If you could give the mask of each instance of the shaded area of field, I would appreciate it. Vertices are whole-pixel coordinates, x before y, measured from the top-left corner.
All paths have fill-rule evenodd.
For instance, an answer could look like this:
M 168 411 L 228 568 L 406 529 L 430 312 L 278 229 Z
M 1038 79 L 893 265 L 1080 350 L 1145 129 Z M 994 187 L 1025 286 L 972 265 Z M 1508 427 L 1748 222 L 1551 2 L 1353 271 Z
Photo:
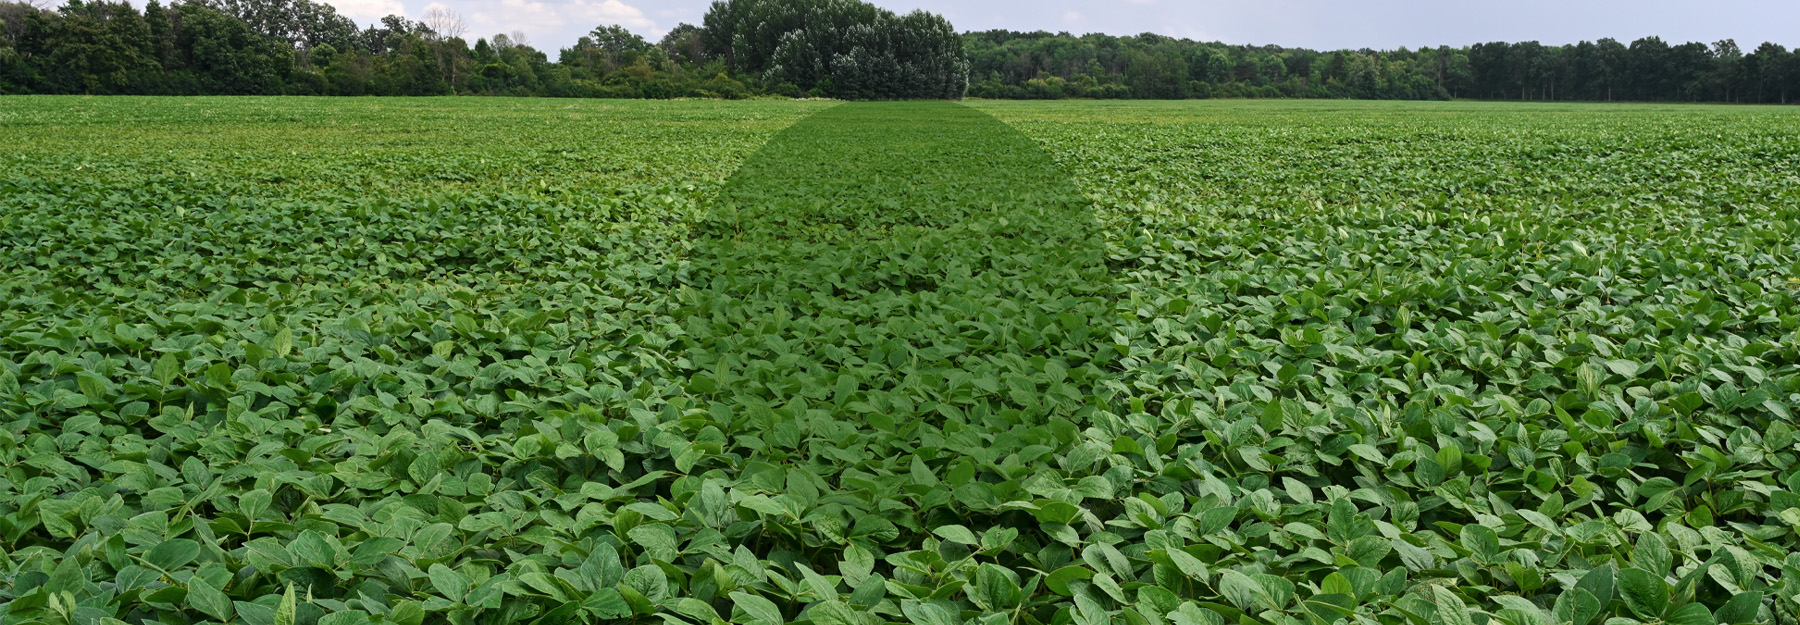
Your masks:
M 1032 565 L 1022 553 L 1000 553 L 1019 535 L 1001 520 L 1038 511 L 1064 522 L 1094 478 L 1038 476 L 1031 488 L 1048 508 L 1015 500 L 1029 496 L 1018 483 L 976 479 L 980 466 L 1014 472 L 1076 434 L 1095 410 L 1107 410 L 1103 381 L 1120 354 L 1111 343 L 1112 285 L 1102 258 L 1103 235 L 1075 185 L 1028 139 L 986 115 L 953 103 L 847 104 L 816 114 L 776 136 L 727 183 L 698 229 L 688 293 L 685 358 L 696 371 L 686 388 L 730 436 L 723 444 L 748 452 L 738 470 L 716 474 L 720 489 L 747 483 L 786 485 L 767 495 L 736 489 L 760 508 L 785 512 L 751 523 L 733 524 L 726 537 L 764 559 L 806 558 L 851 595 L 776 600 L 788 618 L 875 609 L 897 598 L 903 611 L 957 612 L 954 602 L 925 603 L 945 570 L 871 567 L 883 554 L 936 553 L 944 526 L 975 528 L 995 551 L 986 566 L 1013 588 L 1014 604 L 983 595 L 989 610 L 1015 609 L 1021 573 Z M 942 566 L 961 569 L 977 545 L 946 542 Z M 887 583 L 918 589 L 890 599 Z
M 899 609 L 906 614 L 958 614 L 959 606 L 932 596 L 946 575 L 975 565 L 974 551 L 989 551 L 981 574 L 1002 589 L 975 599 L 987 611 L 1018 610 L 1040 538 L 1005 527 L 1038 516 L 1059 525 L 1075 521 L 1075 504 L 1112 487 L 1097 476 L 1036 476 L 1027 483 L 978 477 L 993 469 L 1018 478 L 1026 463 L 1075 438 L 1096 411 L 1111 411 L 1106 383 L 1122 352 L 1111 341 L 1112 280 L 1103 261 L 1103 236 L 1084 195 L 1030 139 L 989 116 L 954 103 L 856 103 L 817 113 L 780 133 L 727 182 L 698 227 L 685 301 L 686 358 L 695 371 L 686 389 L 746 454 L 743 465 L 706 480 L 772 516 L 730 527 L 726 537 L 759 558 L 790 561 L 821 574 L 807 599 L 732 594 L 739 609 L 768 603 L 787 617 L 829 621 L 852 612 Z M 942 556 L 884 567 L 874 561 L 906 554 Z M 765 495 L 741 486 L 782 485 Z
M 799 397 L 836 399 L 835 416 L 862 412 L 903 425 L 924 418 L 984 419 L 1000 411 L 1011 421 L 1041 424 L 1047 415 L 1069 416 L 1081 406 L 1099 372 L 1091 367 L 1117 356 L 1095 347 L 1104 336 L 1110 286 L 1102 259 L 1101 234 L 1085 199 L 1044 152 L 1008 126 L 958 104 L 935 103 L 847 104 L 815 115 L 779 134 L 728 181 L 700 226 L 691 258 L 696 299 L 688 335 L 697 341 L 691 359 L 730 398 L 745 390 L 777 404 Z M 971 390 L 1010 387 L 1013 400 L 971 399 Z

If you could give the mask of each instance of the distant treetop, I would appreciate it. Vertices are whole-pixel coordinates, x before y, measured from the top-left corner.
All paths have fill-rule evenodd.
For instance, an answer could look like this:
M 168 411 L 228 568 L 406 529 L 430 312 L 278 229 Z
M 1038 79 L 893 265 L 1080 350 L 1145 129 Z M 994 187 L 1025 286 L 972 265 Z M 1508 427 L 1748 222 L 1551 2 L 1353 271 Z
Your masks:
M 704 18 L 702 36 L 706 50 L 722 57 L 731 71 L 762 76 L 767 83 L 791 87 L 791 91 L 851 99 L 960 99 L 967 87 L 968 63 L 960 36 L 945 18 L 918 10 L 902 16 L 859 0 L 725 0 L 714 2 Z

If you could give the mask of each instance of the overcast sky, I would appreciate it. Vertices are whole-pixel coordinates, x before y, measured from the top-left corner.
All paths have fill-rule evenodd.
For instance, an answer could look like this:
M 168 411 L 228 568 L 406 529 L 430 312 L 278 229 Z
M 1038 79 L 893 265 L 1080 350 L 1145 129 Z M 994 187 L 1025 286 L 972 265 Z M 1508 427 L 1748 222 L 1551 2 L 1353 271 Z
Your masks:
M 1236 44 L 1273 44 L 1320 49 L 1458 46 L 1487 41 L 1538 41 L 1553 45 L 1610 37 L 1626 42 L 1652 34 L 1674 43 L 1735 38 L 1746 52 L 1764 41 L 1800 46 L 1800 0 L 971 0 L 875 0 L 878 5 L 901 12 L 919 8 L 945 15 L 960 30 L 1010 29 L 1105 33 L 1119 35 L 1153 32 L 1171 36 Z M 653 41 L 681 21 L 699 24 L 710 0 L 325 0 L 364 26 L 389 13 L 418 18 L 434 5 L 460 12 L 470 27 L 469 39 L 522 30 L 534 46 L 553 55 L 599 24 L 621 24 Z

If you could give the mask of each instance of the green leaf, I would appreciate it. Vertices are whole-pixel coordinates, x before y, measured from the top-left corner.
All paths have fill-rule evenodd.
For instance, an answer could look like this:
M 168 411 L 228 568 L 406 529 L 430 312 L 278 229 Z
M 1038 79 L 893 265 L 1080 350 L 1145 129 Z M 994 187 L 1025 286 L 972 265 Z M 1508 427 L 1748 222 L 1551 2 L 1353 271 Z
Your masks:
M 1144 451 L 1137 441 L 1127 436 L 1120 436 L 1113 441 L 1112 449 L 1112 453 L 1117 454 L 1129 454 L 1144 455 Z
M 312 530 L 307 530 L 300 533 L 289 547 L 298 561 L 304 564 L 328 570 L 334 570 L 336 566 L 336 554 L 335 550 L 328 540 L 321 534 Z
M 1666 576 L 1673 567 L 1673 557 L 1664 540 L 1654 532 L 1647 532 L 1640 537 L 1632 553 L 1632 563 L 1635 567 L 1659 576 Z
M 1185 576 L 1198 580 L 1204 580 L 1208 578 L 1210 570 L 1203 562 L 1189 553 L 1180 549 L 1171 549 L 1166 552 L 1170 559 Z
M 978 545 L 979 541 L 975 534 L 965 527 L 961 525 L 945 525 L 934 529 L 933 533 L 945 540 L 966 545 Z
M 1474 625 L 1467 606 L 1457 594 L 1442 586 L 1432 586 L 1433 601 L 1436 605 L 1437 618 L 1435 622 L 1439 625 Z
M 1599 605 L 1603 607 L 1611 603 L 1616 597 L 1615 569 L 1613 565 L 1607 564 L 1589 570 L 1577 583 L 1577 587 L 1588 591 L 1596 600 Z
M 1218 580 L 1218 590 L 1226 599 L 1239 609 L 1247 611 L 1258 611 L 1269 608 L 1262 599 L 1264 592 L 1260 585 L 1253 579 L 1248 576 L 1233 570 L 1225 570 L 1220 573 Z
M 77 533 L 76 527 L 68 520 L 61 515 L 47 510 L 39 510 L 40 521 L 52 536 L 60 538 L 74 538 Z
M 1715 625 L 1714 614 L 1702 604 L 1695 602 L 1686 604 L 1672 611 L 1665 620 L 1670 625 Z
M 1580 587 L 1574 587 L 1566 590 L 1559 595 L 1553 607 L 1553 612 L 1556 622 L 1560 625 L 1587 625 L 1600 613 L 1602 606 L 1592 593 Z
M 1226 625 L 1225 620 L 1217 613 L 1199 606 L 1191 601 L 1183 604 L 1176 610 L 1165 615 L 1175 625 Z
M 200 555 L 201 551 L 199 544 L 193 540 L 185 539 L 172 539 L 163 542 L 152 548 L 144 557 L 146 562 L 164 571 L 173 571 L 193 561 Z
M 667 575 L 663 569 L 653 564 L 644 564 L 632 569 L 625 574 L 621 581 L 621 592 L 629 601 L 632 597 L 622 591 L 628 587 L 646 600 L 653 604 L 659 603 L 669 596 L 669 584 Z
M 1393 548 L 1398 552 L 1403 566 L 1413 571 L 1419 571 L 1436 567 L 1437 562 L 1435 557 L 1429 550 L 1415 546 L 1399 538 L 1390 541 Z
M 1017 607 L 1023 599 L 1022 590 L 1014 574 L 1005 568 L 989 563 L 983 563 L 977 569 L 974 588 L 969 596 L 976 604 L 991 612 L 1002 612 Z
M 1334 543 L 1347 546 L 1351 541 L 1366 534 L 1367 530 L 1357 518 L 1357 508 L 1351 503 L 1347 497 L 1340 497 L 1333 502 L 1327 517 L 1326 533 L 1328 538 Z
M 573 621 L 580 613 L 581 605 L 573 602 L 565 602 L 552 609 L 540 615 L 532 621 L 530 625 L 559 625 Z
M 612 587 L 621 580 L 625 572 L 616 549 L 610 544 L 602 543 L 592 550 L 578 570 L 581 579 L 587 583 L 588 588 L 595 589 Z
M 180 362 L 171 354 L 165 354 L 157 360 L 152 372 L 152 377 L 165 387 L 180 373 Z
M 1008 527 L 998 527 L 989 529 L 982 533 L 980 537 L 981 541 L 980 548 L 981 552 L 1001 552 L 1008 548 L 1018 537 L 1018 530 Z
M 874 568 L 875 560 L 873 554 L 855 543 L 845 547 L 844 559 L 839 566 L 839 570 L 848 584 L 854 587 L 870 576 Z
M 293 345 L 293 333 L 291 329 L 284 327 L 278 332 L 274 338 L 271 350 L 276 356 L 285 358 L 291 353 Z
M 1381 466 L 1387 466 L 1387 458 L 1375 446 L 1364 444 L 1355 444 L 1349 446 L 1349 450 L 1354 454 L 1363 459 Z
M 1477 561 L 1488 563 L 1493 563 L 1498 560 L 1500 553 L 1500 544 L 1498 534 L 1493 530 L 1482 525 L 1470 524 L 1463 526 L 1461 533 L 1461 544 L 1473 553 Z
M 1636 568 L 1627 568 L 1620 571 L 1618 579 L 1620 593 L 1628 609 L 1641 620 L 1652 620 L 1661 616 L 1669 601 L 1669 588 L 1664 581 L 1652 573 Z
M 294 585 L 290 582 L 274 613 L 273 625 L 295 625 L 297 614 L 297 607 L 295 589 Z
M 1634 361 L 1619 359 L 1607 361 L 1608 368 L 1618 375 L 1629 377 L 1636 377 L 1642 365 Z
M 1238 455 L 1249 469 L 1254 472 L 1264 473 L 1272 471 L 1273 467 L 1269 464 L 1268 460 L 1263 457 L 1263 452 L 1260 448 L 1245 446 L 1236 449 Z
M 781 612 L 776 604 L 763 597 L 743 592 L 733 592 L 729 594 L 738 611 L 742 612 L 746 619 L 741 621 L 734 617 L 734 621 L 750 625 L 764 624 L 769 625 L 782 625 L 786 622 Z
M 1305 483 L 1290 477 L 1282 477 L 1284 490 L 1289 497 L 1299 504 L 1305 505 L 1312 504 L 1315 499 L 1311 490 Z
M 345 610 L 325 615 L 318 620 L 318 625 L 365 625 L 371 622 L 367 612 L 360 610 Z
M 440 563 L 430 565 L 428 572 L 429 578 L 435 590 L 450 601 L 460 603 L 464 600 L 470 589 L 471 581 L 467 576 Z
M 626 533 L 635 544 L 643 548 L 647 555 L 660 561 L 673 561 L 679 553 L 678 539 L 673 528 L 660 524 L 645 524 L 633 528 Z
M 1391 540 L 1382 537 L 1371 535 L 1365 535 L 1352 540 L 1346 551 L 1346 555 L 1362 566 L 1373 570 L 1378 569 L 1381 562 L 1393 549 Z
M 833 600 L 815 604 L 807 611 L 807 615 L 815 625 L 861 625 L 855 610 L 840 601 Z
M 1737 625 L 1757 622 L 1761 605 L 1763 601 L 1763 592 L 1746 591 L 1735 595 L 1716 611 L 1714 616 L 1718 625 Z
M 709 603 L 690 597 L 683 597 L 677 601 L 674 610 L 678 614 L 691 618 L 698 622 L 709 623 L 718 619 L 720 614 Z
M 1238 507 L 1228 506 L 1217 506 L 1202 513 L 1198 521 L 1198 530 L 1201 535 L 1213 535 L 1225 530 L 1232 523 L 1239 511 Z
M 394 605 L 385 618 L 387 622 L 394 623 L 398 625 L 421 625 L 426 617 L 425 612 L 417 601 L 400 601 Z
M 272 499 L 270 492 L 262 489 L 256 489 L 241 494 L 238 499 L 239 510 L 243 515 L 253 521 L 260 516 L 262 512 L 268 509 Z
M 1353 597 L 1345 594 L 1318 593 L 1309 597 L 1303 602 L 1303 608 L 1320 621 L 1327 623 L 1333 623 L 1350 617 L 1355 614 L 1356 603 Z
M 1635 496 L 1646 499 L 1642 506 L 1643 510 L 1657 510 L 1668 504 L 1679 492 L 1680 488 L 1673 480 L 1665 477 L 1657 477 L 1646 481 L 1635 488 Z
M 915 625 L 962 625 L 961 620 L 949 611 L 937 605 L 930 603 L 909 600 L 902 602 L 901 607 L 903 614 Z
M 1073 592 L 1069 586 L 1072 581 L 1090 579 L 1094 577 L 1094 572 L 1085 567 L 1074 565 L 1062 567 L 1051 573 L 1046 579 L 1046 586 L 1058 594 L 1065 596 L 1073 596 Z
M 657 521 L 673 521 L 680 518 L 678 514 L 661 505 L 644 502 L 629 504 L 625 509 L 641 514 L 650 519 Z
M 189 579 L 187 600 L 190 605 L 204 613 L 222 622 L 231 620 L 234 614 L 232 602 L 222 591 L 214 587 L 203 578 L 197 575 Z
M 1436 460 L 1447 476 L 1454 476 L 1461 471 L 1463 460 L 1463 455 L 1460 449 L 1454 446 L 1446 446 L 1438 450 Z
M 602 588 L 589 595 L 581 604 L 582 609 L 593 616 L 603 619 L 620 619 L 630 616 L 632 612 L 631 608 L 619 591 L 612 588 Z
M 796 566 L 802 574 L 806 584 L 817 601 L 833 600 L 838 598 L 837 583 L 817 573 L 804 564 L 797 564 Z

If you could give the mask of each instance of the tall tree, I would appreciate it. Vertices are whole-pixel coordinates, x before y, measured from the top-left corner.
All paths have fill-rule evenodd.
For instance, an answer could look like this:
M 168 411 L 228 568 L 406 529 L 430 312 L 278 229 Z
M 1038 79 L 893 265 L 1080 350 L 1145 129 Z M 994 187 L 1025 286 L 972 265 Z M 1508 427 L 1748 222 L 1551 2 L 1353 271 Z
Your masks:
M 711 58 L 705 42 L 705 31 L 697 25 L 682 23 L 674 27 L 661 38 L 657 45 L 669 59 L 685 65 L 703 63 Z
M 943 17 L 919 11 L 902 16 L 858 0 L 725 0 L 714 2 L 703 21 L 707 48 L 720 51 L 730 70 L 760 76 L 767 85 L 791 84 L 803 89 L 820 89 L 833 95 L 855 98 L 960 98 L 967 86 L 968 63 L 961 38 Z
M 1741 85 L 1749 82 L 1745 76 L 1742 50 L 1734 40 L 1729 38 L 1713 43 L 1711 52 L 1714 62 L 1706 81 L 1711 89 L 1713 95 L 1720 96 L 1725 101 L 1738 101 L 1742 95 Z
M 357 33 L 356 23 L 338 13 L 335 7 L 327 3 L 310 0 L 195 0 L 209 7 L 238 19 L 256 32 L 268 37 L 291 44 L 304 50 L 323 44 L 330 44 L 339 49 L 352 45 Z
M 1790 62 L 1790 52 L 1783 46 L 1770 42 L 1765 42 L 1745 58 L 1747 69 L 1746 76 L 1754 91 L 1754 102 L 1771 102 L 1786 103 L 1786 97 L 1784 75 Z
M 292 70 L 292 48 L 259 34 L 242 21 L 199 3 L 177 4 L 176 14 L 180 27 L 177 33 L 177 48 L 183 52 L 182 64 L 194 77 L 200 92 L 218 94 L 280 94 L 284 76 Z
M 460 39 L 467 31 L 466 23 L 459 13 L 441 6 L 433 6 L 426 11 L 421 21 L 437 40 Z

